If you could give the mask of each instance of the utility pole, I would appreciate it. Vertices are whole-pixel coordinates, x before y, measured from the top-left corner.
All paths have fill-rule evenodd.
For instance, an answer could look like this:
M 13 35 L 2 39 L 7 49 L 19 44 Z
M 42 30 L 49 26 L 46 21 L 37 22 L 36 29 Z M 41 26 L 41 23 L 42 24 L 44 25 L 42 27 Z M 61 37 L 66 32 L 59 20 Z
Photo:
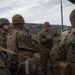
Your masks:
M 60 0 L 61 8 L 61 20 L 62 30 L 63 32 L 63 9 L 62 4 L 62 0 Z

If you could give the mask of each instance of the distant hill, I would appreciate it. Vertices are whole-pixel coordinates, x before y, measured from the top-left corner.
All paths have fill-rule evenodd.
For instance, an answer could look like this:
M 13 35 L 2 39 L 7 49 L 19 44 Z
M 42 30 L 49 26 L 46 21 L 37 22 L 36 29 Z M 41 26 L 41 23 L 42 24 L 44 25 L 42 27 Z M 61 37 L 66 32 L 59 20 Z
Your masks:
M 30 32 L 31 35 L 36 35 L 40 32 L 43 27 L 43 24 L 39 23 L 41 24 L 33 23 L 26 23 L 25 26 L 25 28 L 28 28 Z M 57 25 L 56 23 L 56 25 L 52 24 L 51 26 L 51 30 L 61 30 L 62 28 L 62 26 L 61 25 Z M 13 27 L 11 23 L 10 28 L 10 30 L 12 30 L 12 26 Z M 70 26 L 67 27 L 70 29 L 72 29 L 72 27 Z
M 36 35 L 34 34 L 38 34 L 39 31 L 43 28 L 43 24 L 31 23 L 26 23 L 26 25 L 29 29 L 31 34 Z M 52 23 L 51 28 L 51 30 L 61 30 L 62 26 L 61 28 L 61 25 L 53 25 Z M 69 26 L 67 27 L 70 29 L 73 27 Z

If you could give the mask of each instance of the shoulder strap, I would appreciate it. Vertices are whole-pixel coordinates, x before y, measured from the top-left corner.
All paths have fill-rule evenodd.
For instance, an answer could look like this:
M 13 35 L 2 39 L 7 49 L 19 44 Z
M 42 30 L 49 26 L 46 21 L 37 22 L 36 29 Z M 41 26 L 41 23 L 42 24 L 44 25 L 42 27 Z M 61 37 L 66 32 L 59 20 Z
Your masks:
M 8 34 L 7 37 L 7 49 L 13 52 L 15 51 L 16 52 L 17 51 L 16 42 L 16 33 L 17 35 L 18 31 L 14 30 Z M 9 54 L 7 54 L 10 56 L 13 56 Z

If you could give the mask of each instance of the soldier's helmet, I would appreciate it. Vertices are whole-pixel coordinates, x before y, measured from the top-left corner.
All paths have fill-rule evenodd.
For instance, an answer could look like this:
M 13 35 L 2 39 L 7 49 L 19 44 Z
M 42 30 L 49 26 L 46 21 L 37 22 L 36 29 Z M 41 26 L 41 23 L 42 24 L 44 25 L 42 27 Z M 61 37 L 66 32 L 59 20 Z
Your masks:
M 9 25 L 10 25 L 10 23 L 8 19 L 4 18 L 0 18 L 0 27 L 4 25 L 4 24 Z
M 18 24 L 24 24 L 25 23 L 24 18 L 19 14 L 17 14 L 13 16 L 12 19 L 12 23 L 13 25 Z
M 71 24 L 75 29 L 75 9 L 71 12 L 70 16 L 70 20 Z
M 46 27 L 50 27 L 51 26 L 49 22 L 45 22 L 44 25 L 44 29 Z

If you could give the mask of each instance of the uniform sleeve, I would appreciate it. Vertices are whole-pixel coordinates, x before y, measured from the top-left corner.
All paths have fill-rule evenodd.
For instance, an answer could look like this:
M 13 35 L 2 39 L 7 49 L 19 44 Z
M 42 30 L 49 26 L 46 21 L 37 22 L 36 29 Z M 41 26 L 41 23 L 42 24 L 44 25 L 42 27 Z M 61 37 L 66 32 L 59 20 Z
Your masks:
M 38 39 L 41 44 L 42 44 L 50 40 L 50 39 L 46 37 L 46 36 L 41 33 L 38 34 Z
M 4 47 L 4 38 L 3 40 L 2 36 L 0 36 L 0 46 L 3 47 Z
M 23 48 L 22 49 L 31 51 L 38 52 L 40 50 L 40 46 L 39 42 L 31 38 L 30 35 L 26 34 L 28 33 L 21 32 L 17 34 L 17 42 L 19 49 Z

